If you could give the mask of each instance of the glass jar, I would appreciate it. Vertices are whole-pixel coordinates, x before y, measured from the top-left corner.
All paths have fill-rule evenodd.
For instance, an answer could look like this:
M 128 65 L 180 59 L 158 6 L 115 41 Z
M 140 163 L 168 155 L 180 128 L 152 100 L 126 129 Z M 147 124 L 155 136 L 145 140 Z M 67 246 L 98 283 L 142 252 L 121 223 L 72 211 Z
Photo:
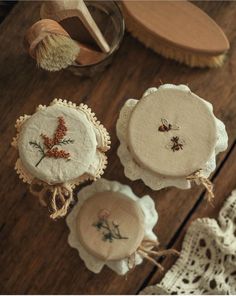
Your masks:
M 124 35 L 125 28 L 124 19 L 121 11 L 118 5 L 113 1 L 85 1 L 86 4 L 91 14 L 101 31 L 104 36 L 110 47 L 110 52 L 106 54 L 104 58 L 98 62 L 92 64 L 84 65 L 74 64 L 66 68 L 76 75 L 83 76 L 92 76 L 97 73 L 101 72 L 111 63 L 115 53 L 116 53 L 119 48 Z M 67 31 L 73 39 L 85 42 L 88 44 L 94 42 L 88 34 L 88 33 L 84 31 L 84 28 L 78 26 L 78 18 L 77 20 L 73 17 L 74 18 L 62 20 L 60 23 Z

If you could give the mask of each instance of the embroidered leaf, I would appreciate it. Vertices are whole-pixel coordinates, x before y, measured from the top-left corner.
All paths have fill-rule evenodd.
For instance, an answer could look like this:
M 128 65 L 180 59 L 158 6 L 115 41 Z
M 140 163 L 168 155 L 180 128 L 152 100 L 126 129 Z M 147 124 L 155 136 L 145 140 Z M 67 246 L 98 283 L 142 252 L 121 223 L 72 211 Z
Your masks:
M 98 218 L 100 219 L 96 222 L 91 225 L 94 226 L 99 232 L 102 228 L 104 230 L 102 233 L 102 240 L 105 241 L 113 242 L 114 239 L 128 239 L 128 237 L 125 237 L 121 235 L 118 224 L 112 221 L 111 226 L 108 221 L 107 218 Z
M 74 143 L 74 140 L 70 139 L 65 139 L 61 141 L 57 144 L 60 145 L 65 145 Z
M 33 147 L 37 149 L 38 149 L 39 152 L 44 155 L 44 151 L 40 144 L 40 143 L 35 142 L 31 141 L 28 143 Z

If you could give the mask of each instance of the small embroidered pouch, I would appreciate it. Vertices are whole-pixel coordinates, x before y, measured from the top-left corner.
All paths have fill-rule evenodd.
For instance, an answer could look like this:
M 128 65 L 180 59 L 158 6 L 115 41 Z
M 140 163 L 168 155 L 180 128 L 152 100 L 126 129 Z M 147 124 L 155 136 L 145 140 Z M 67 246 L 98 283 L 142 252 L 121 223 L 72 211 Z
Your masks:
M 51 218 L 57 218 L 66 215 L 68 207 L 73 199 L 73 190 L 75 186 L 88 179 L 95 180 L 102 175 L 107 163 L 107 159 L 105 153 L 109 148 L 110 144 L 110 137 L 106 130 L 97 120 L 95 116 L 87 106 L 83 104 L 77 106 L 71 102 L 59 99 L 55 99 L 48 107 L 40 105 L 32 116 L 26 115 L 20 117 L 16 122 L 17 135 L 13 140 L 12 145 L 18 149 L 19 153 L 19 157 L 16 162 L 15 168 L 19 176 L 22 180 L 30 185 L 30 191 L 37 196 L 43 205 L 47 205 L 46 199 L 49 198 L 52 211 Z
M 124 167 L 126 176 L 132 180 L 142 179 L 146 185 L 155 190 L 170 186 L 175 186 L 183 189 L 190 188 L 192 179 L 193 180 L 204 185 L 208 191 L 209 200 L 213 197 L 212 184 L 207 178 L 216 166 L 215 159 L 217 154 L 227 148 L 228 139 L 224 124 L 214 116 L 212 105 L 195 94 L 185 85 L 175 85 L 167 84 L 156 88 L 151 88 L 146 91 L 140 100 L 128 99 L 122 109 L 117 124 L 117 135 L 120 141 L 120 146 L 118 149 L 118 155 Z
M 91 185 L 84 188 L 79 192 L 79 201 L 67 217 L 66 221 L 70 231 L 68 242 L 70 246 L 77 249 L 81 258 L 88 269 L 95 273 L 99 273 L 105 264 L 117 273 L 122 275 L 139 264 L 146 258 L 162 269 L 160 264 L 152 258 L 169 254 L 179 254 L 174 250 L 154 251 L 153 248 L 159 246 L 157 237 L 152 230 L 157 221 L 158 217 L 153 200 L 148 196 L 138 198 L 129 187 L 114 181 L 110 181 L 101 179 Z

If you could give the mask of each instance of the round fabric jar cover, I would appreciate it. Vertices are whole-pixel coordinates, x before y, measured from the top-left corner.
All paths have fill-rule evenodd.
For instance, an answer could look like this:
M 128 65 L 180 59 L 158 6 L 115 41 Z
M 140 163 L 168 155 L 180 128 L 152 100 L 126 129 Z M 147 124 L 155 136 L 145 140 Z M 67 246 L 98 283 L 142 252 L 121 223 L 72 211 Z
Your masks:
M 17 135 L 13 140 L 13 144 L 19 151 L 19 157 L 16 163 L 15 168 L 21 179 L 25 182 L 32 185 L 33 183 L 43 184 L 44 189 L 46 188 L 53 192 L 53 195 L 58 195 L 63 202 L 65 195 L 71 195 L 71 192 L 74 187 L 87 179 L 95 180 L 102 175 L 107 163 L 107 159 L 105 153 L 109 148 L 110 144 L 110 137 L 106 130 L 97 120 L 95 116 L 87 106 L 83 104 L 77 106 L 71 102 L 59 99 L 55 99 L 48 107 L 40 105 L 32 116 L 25 115 L 19 118 L 16 123 Z M 63 215 L 67 212 L 63 211 Z
M 224 151 L 227 147 L 228 137 L 223 123 L 214 116 L 212 105 L 190 91 L 188 87 L 184 85 L 174 86 L 176 85 L 167 84 L 156 88 L 151 88 L 146 91 L 140 100 L 129 99 L 122 108 L 117 124 L 117 135 L 120 141 L 120 146 L 118 149 L 118 154 L 125 169 L 125 175 L 132 180 L 142 179 L 146 185 L 155 190 L 170 186 L 174 186 L 185 189 L 190 187 L 190 181 L 186 179 L 191 175 L 200 170 L 203 177 L 207 178 L 215 168 L 215 157 L 219 152 Z
M 92 126 L 84 114 L 79 112 L 75 109 L 66 107 L 59 104 L 55 104 L 43 110 L 38 111 L 29 118 L 22 127 L 19 137 L 18 143 L 19 155 L 23 165 L 30 173 L 38 179 L 51 184 L 63 183 L 77 178 L 87 172 L 90 165 L 95 156 L 97 143 L 95 134 Z M 57 141 L 55 133 L 63 135 Z M 64 154 L 62 153 L 57 156 L 56 151 L 64 151 Z M 55 151 L 53 147 L 59 147 Z
M 68 242 L 70 246 L 77 249 L 81 258 L 84 262 L 88 269 L 96 273 L 100 272 L 104 265 L 106 265 L 119 274 L 124 274 L 130 269 L 129 264 L 129 258 L 135 253 L 135 260 L 134 265 L 142 264 L 143 258 L 137 251 L 143 240 L 149 240 L 157 242 L 157 238 L 152 230 L 156 223 L 158 217 L 153 200 L 148 196 L 138 198 L 132 191 L 130 187 L 121 184 L 115 181 L 109 181 L 104 179 L 100 179 L 91 185 L 84 188 L 78 194 L 78 202 L 67 217 L 66 221 L 70 231 Z
M 105 192 L 100 192 L 95 194 L 85 202 L 80 210 L 77 223 L 79 239 L 87 251 L 102 260 L 119 260 L 130 256 L 139 248 L 144 236 L 144 219 L 142 210 L 136 202 L 122 194 L 118 192 L 107 191 Z

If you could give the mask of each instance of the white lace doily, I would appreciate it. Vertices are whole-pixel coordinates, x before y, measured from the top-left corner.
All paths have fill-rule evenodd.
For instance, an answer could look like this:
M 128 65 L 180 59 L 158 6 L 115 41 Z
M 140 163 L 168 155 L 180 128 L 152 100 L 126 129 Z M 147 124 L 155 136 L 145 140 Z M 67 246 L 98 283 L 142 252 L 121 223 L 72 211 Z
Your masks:
M 104 265 L 106 265 L 118 274 L 122 275 L 129 271 L 128 261 L 127 258 L 117 261 L 110 261 L 108 262 L 98 259 L 91 254 L 87 252 L 78 239 L 78 236 L 76 226 L 76 222 L 79 211 L 84 202 L 90 197 L 94 195 L 94 193 L 99 192 L 110 191 L 119 192 L 134 200 L 138 203 L 142 210 L 144 214 L 144 239 L 148 239 L 156 241 L 157 237 L 152 230 L 156 223 L 158 219 L 158 215 L 155 209 L 155 205 L 152 199 L 147 195 L 141 198 L 138 197 L 134 194 L 129 186 L 120 184 L 119 182 L 113 181 L 109 181 L 104 179 L 100 179 L 91 185 L 84 188 L 80 191 L 78 195 L 79 196 L 78 203 L 74 207 L 71 212 L 66 219 L 67 224 L 70 230 L 70 233 L 68 237 L 68 242 L 70 246 L 77 249 L 81 258 L 84 262 L 87 268 L 91 271 L 95 273 L 99 273 L 102 269 Z M 135 256 L 135 265 L 142 264 L 143 258 L 137 253 Z
M 132 111 L 138 102 L 138 100 L 132 99 L 128 99 L 122 108 L 118 119 L 116 127 L 118 139 L 120 140 L 120 145 L 118 149 L 117 153 L 124 168 L 125 176 L 133 181 L 138 179 L 142 179 L 145 184 L 154 190 L 159 190 L 166 187 L 173 186 L 183 189 L 187 189 L 191 187 L 191 182 L 182 177 L 180 178 L 172 177 L 168 177 L 156 174 L 150 171 L 139 166 L 132 156 L 128 148 L 127 141 L 127 133 L 129 121 L 130 116 Z M 209 160 L 206 164 L 202 169 L 201 174 L 207 178 L 216 167 L 216 161 L 215 159 L 217 154 L 227 149 L 228 143 L 228 137 L 223 123 L 219 119 L 215 118 L 216 122 L 217 130 L 217 142 L 215 147 L 215 151 Z M 186 91 L 191 91 L 186 85 L 180 85 L 176 86 L 171 84 L 166 84 L 159 87 L 161 88 L 177 88 Z M 157 88 L 153 87 L 145 91 L 143 97 L 157 91 Z M 206 103 L 210 110 L 214 110 L 212 104 L 203 100 Z
M 218 220 L 208 218 L 198 219 L 192 223 L 188 230 L 184 239 L 181 254 L 174 266 L 167 272 L 161 283 L 156 286 L 150 286 L 144 289 L 140 294 L 144 295 L 157 294 L 231 294 L 236 294 L 236 190 L 234 190 L 229 198 L 228 198 L 220 212 Z

